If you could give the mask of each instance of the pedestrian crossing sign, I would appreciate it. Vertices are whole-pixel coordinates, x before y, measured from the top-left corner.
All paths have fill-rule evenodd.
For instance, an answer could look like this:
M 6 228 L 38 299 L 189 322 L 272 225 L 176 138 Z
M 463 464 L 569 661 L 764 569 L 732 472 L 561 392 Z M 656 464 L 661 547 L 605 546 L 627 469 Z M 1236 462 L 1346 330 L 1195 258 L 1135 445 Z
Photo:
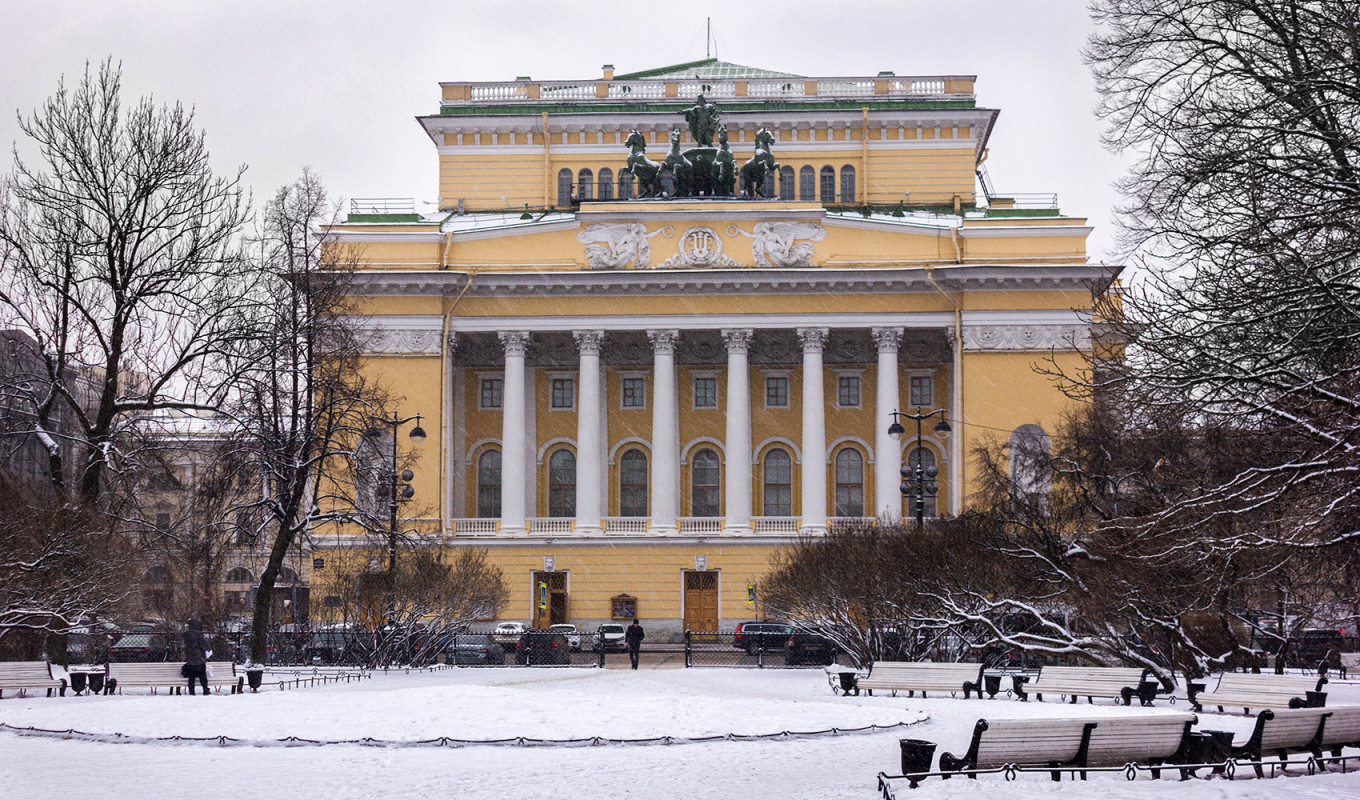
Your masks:
M 749 606 L 755 606 L 756 602 L 757 594 L 756 584 L 747 584 L 746 589 L 747 597 L 746 601 Z
M 541 580 L 538 584 L 538 608 L 545 611 L 549 608 L 548 592 L 548 584 Z

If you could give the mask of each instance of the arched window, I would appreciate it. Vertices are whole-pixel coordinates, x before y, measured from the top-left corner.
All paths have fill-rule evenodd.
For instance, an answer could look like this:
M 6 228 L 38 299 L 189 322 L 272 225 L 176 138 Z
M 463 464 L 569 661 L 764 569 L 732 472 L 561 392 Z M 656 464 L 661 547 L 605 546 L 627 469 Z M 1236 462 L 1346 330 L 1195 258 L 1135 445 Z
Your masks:
M 296 585 L 301 583 L 298 573 L 293 569 L 286 566 L 282 566 L 278 574 L 276 585 Z
M 501 514 L 501 483 L 502 461 L 501 453 L 496 450 L 488 450 L 479 457 L 477 467 L 477 518 L 499 518 Z
M 927 482 L 931 480 L 926 473 L 930 468 L 936 466 L 936 459 L 933 452 L 925 448 L 914 448 L 909 455 L 906 462 L 911 477 L 905 478 L 905 482 L 909 488 L 909 493 L 906 498 L 907 504 L 906 512 L 908 516 L 914 518 L 916 514 L 916 502 L 917 488 L 914 477 L 916 468 L 919 463 L 923 471 L 923 476 Z M 928 485 L 923 493 L 923 514 L 927 517 L 935 517 L 937 513 L 937 497 L 929 491 Z
M 589 169 L 581 169 L 578 175 L 577 193 L 579 202 L 593 199 L 593 191 L 594 177 L 593 172 Z
M 790 201 L 795 199 L 795 174 L 792 166 L 781 166 L 780 171 L 779 196 L 781 200 L 788 200 Z
M 623 454 L 620 460 L 620 517 L 648 517 L 648 474 L 647 457 L 640 449 L 630 449 Z
M 763 480 L 763 515 L 773 517 L 792 517 L 792 462 L 788 452 L 782 449 L 776 448 L 769 451 L 764 459 Z
M 762 197 L 771 198 L 776 196 L 775 191 L 775 176 L 773 170 L 766 173 L 760 188 L 760 193 Z
M 549 484 L 548 517 L 575 517 L 576 478 L 576 457 L 570 450 L 558 449 L 552 453 L 549 459 Z
M 572 197 L 574 181 L 572 170 L 564 168 L 559 171 L 558 176 L 558 193 L 557 204 L 560 206 L 568 206 L 572 205 Z
M 244 567 L 236 567 L 227 572 L 225 578 L 225 582 L 230 583 L 254 583 L 254 577 L 251 571 Z
M 799 170 L 799 200 L 804 201 L 815 201 L 816 177 L 814 167 L 806 165 Z
M 614 178 L 612 169 L 604 168 L 599 171 L 598 178 L 598 196 L 601 201 L 613 200 L 614 190 Z
M 1012 496 L 1021 501 L 1038 501 L 1042 510 L 1047 513 L 1051 486 L 1051 454 L 1049 437 L 1039 425 L 1026 424 L 1015 429 L 1009 438 L 1009 468 Z
M 663 170 L 660 176 L 662 192 L 667 197 L 674 197 L 674 179 L 671 170 Z
M 849 446 L 838 452 L 834 460 L 835 478 L 835 517 L 860 517 L 864 515 L 864 465 L 863 458 L 859 451 Z
M 854 166 L 846 165 L 841 168 L 841 203 L 855 203 L 856 191 L 856 178 Z
M 720 472 L 718 455 L 712 450 L 706 448 L 695 453 L 692 459 L 691 472 L 691 515 L 695 517 L 716 517 L 720 515 L 720 497 L 719 488 Z
M 621 171 L 619 175 L 618 184 L 618 195 L 620 200 L 628 200 L 635 198 L 634 183 L 634 179 L 632 173 L 625 173 Z
M 835 169 L 829 165 L 822 168 L 820 174 L 820 202 L 827 205 L 835 203 Z

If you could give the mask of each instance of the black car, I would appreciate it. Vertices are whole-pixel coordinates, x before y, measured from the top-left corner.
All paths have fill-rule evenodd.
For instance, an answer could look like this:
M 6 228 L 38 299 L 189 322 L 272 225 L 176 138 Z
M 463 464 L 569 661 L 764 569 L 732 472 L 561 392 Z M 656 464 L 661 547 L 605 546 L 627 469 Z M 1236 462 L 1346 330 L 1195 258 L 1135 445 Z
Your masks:
M 171 651 L 167 635 L 159 633 L 131 633 L 121 636 L 114 645 L 108 648 L 108 660 L 115 662 L 162 662 L 170 660 Z
M 770 650 L 783 649 L 793 631 L 792 626 L 782 623 L 756 622 L 743 622 L 738 625 L 733 641 L 733 646 L 753 655 L 757 649 Z
M 303 649 L 304 660 L 308 663 L 335 664 L 344 663 L 348 644 L 346 631 L 341 629 L 319 631 L 312 635 Z
M 810 630 L 794 629 L 786 641 L 785 650 L 785 664 L 790 665 L 815 665 L 824 666 L 834 663 L 838 652 L 837 646 L 818 631 Z
M 570 654 L 568 642 L 564 634 L 545 631 L 527 631 L 522 633 L 516 645 L 515 652 L 516 663 L 523 665 L 570 664 Z
M 445 646 L 446 661 L 451 664 L 464 665 L 499 665 L 504 663 L 505 649 L 488 634 L 476 634 L 464 633 L 450 637 Z

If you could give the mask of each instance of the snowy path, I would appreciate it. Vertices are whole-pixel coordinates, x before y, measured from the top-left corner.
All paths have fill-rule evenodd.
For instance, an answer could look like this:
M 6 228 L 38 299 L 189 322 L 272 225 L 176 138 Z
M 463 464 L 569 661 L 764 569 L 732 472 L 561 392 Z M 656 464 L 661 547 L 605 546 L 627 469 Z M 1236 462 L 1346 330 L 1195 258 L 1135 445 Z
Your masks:
M 443 735 L 460 738 L 697 735 L 843 728 L 929 718 L 917 725 L 889 733 L 820 739 L 630 747 L 393 749 L 346 746 L 300 749 L 86 743 L 0 734 L 0 796 L 39 800 L 91 795 L 148 798 L 459 798 L 504 797 L 572 800 L 591 798 L 875 798 L 875 773 L 896 770 L 899 737 L 937 740 L 942 750 L 962 749 L 978 717 L 1071 715 L 1073 706 L 995 701 L 831 696 L 822 673 L 726 670 L 582 671 L 459 670 L 426 675 L 375 677 L 372 681 L 280 693 L 202 698 L 136 695 L 102 698 L 25 698 L 0 700 L 0 720 L 11 724 L 147 735 L 311 736 L 336 739 L 358 736 L 411 740 Z M 1360 773 L 1266 780 L 1125 781 L 1113 775 L 1094 776 L 1088 784 L 1052 783 L 1038 775 L 1007 785 L 1000 779 L 929 781 L 913 793 L 903 786 L 899 797 L 1094 797 L 1164 800 L 1360 798 Z M 1203 714 L 1202 726 L 1246 732 L 1251 721 Z M 1163 702 L 1157 711 L 1078 705 L 1081 715 L 1165 712 Z M 1356 687 L 1336 687 L 1347 703 L 1360 701 Z

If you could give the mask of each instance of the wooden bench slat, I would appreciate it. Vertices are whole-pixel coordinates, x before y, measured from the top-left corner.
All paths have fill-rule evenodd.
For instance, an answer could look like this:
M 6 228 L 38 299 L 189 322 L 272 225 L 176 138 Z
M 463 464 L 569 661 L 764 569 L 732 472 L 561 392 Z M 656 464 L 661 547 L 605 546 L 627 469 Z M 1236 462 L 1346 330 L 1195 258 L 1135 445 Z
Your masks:
M 0 691 L 11 690 L 44 689 L 50 695 L 52 689 L 56 689 L 64 696 L 67 680 L 53 677 L 50 663 L 45 661 L 23 661 L 21 662 L 0 662 Z
M 857 687 L 871 692 L 875 689 L 892 691 L 953 692 L 963 691 L 966 697 L 974 690 L 981 694 L 983 664 L 978 663 L 956 662 L 915 662 L 881 661 L 872 663 L 869 676 L 858 680 Z

